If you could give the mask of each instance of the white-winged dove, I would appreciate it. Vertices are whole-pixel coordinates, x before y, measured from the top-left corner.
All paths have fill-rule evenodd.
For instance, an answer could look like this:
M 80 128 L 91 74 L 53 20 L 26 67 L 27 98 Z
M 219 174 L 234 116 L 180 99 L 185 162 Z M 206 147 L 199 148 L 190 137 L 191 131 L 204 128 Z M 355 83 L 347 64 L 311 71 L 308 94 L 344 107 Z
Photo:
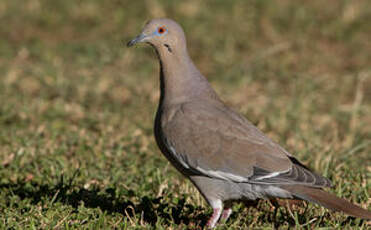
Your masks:
M 151 44 L 156 50 L 160 63 L 160 81 L 161 95 L 154 126 L 156 141 L 161 151 L 174 166 L 185 176 L 190 179 L 213 209 L 213 213 L 207 224 L 212 229 L 220 219 L 226 221 L 231 213 L 230 201 L 245 199 L 250 200 L 275 197 L 280 198 L 301 199 L 317 203 L 327 208 L 337 211 L 341 211 L 352 216 L 371 220 L 371 212 L 326 192 L 322 188 L 331 186 L 331 181 L 315 173 L 303 165 L 289 153 L 265 135 L 245 118 L 228 107 L 221 101 L 206 79 L 195 66 L 188 54 L 185 35 L 181 27 L 171 19 L 153 19 L 144 26 L 142 33 L 127 44 L 129 46 L 142 42 Z

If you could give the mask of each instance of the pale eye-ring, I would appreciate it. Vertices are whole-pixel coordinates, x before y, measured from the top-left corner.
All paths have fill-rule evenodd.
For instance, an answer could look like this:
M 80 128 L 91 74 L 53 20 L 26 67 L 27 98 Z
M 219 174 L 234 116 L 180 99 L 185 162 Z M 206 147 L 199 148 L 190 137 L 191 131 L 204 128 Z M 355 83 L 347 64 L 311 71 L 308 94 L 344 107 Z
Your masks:
M 161 35 L 165 33 L 166 32 L 166 28 L 163 26 L 159 27 L 158 26 L 157 32 Z

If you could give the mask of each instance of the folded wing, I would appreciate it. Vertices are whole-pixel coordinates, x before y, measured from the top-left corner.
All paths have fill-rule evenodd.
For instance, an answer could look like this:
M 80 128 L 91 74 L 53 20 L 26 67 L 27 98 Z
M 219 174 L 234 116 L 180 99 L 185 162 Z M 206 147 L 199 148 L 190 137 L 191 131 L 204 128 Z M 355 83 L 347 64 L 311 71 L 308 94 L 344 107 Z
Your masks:
M 168 147 L 173 155 L 184 167 L 193 172 L 211 177 L 243 183 L 244 182 L 260 184 L 299 184 L 317 187 L 331 186 L 330 180 L 316 174 L 301 164 L 285 150 L 266 136 L 245 118 L 221 104 L 201 103 L 191 102 L 193 103 L 185 103 L 173 109 L 173 114 L 169 116 L 164 124 L 163 129 L 166 134 L 166 140 Z

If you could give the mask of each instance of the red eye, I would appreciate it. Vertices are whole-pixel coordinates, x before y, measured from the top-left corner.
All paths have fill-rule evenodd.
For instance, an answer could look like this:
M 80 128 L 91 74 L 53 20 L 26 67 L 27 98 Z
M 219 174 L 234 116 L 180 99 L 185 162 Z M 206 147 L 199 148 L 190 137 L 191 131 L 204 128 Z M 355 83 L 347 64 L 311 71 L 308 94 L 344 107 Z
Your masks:
M 161 34 L 163 34 L 166 30 L 166 28 L 164 27 L 159 27 L 158 29 L 158 33 Z

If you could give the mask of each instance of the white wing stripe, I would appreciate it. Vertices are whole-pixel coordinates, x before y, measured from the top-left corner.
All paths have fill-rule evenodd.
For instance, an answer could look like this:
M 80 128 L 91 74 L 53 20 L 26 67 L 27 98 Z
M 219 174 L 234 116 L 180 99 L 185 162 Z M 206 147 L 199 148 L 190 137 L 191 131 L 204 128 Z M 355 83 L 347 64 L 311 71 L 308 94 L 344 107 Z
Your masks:
M 255 178 L 255 180 L 263 180 L 263 179 L 275 177 L 283 173 L 288 173 L 286 172 L 290 171 L 290 169 L 288 170 L 282 171 L 270 173 L 266 175 Z
M 189 169 L 189 165 L 185 162 L 184 161 L 177 153 L 176 155 L 176 152 L 174 148 L 172 146 L 168 145 L 168 147 L 171 152 L 177 159 L 181 164 L 181 165 L 187 169 Z
M 206 175 L 212 176 L 217 178 L 226 180 L 231 181 L 231 180 L 237 182 L 247 182 L 248 180 L 247 178 L 240 176 L 225 172 L 220 171 L 206 170 L 199 167 L 197 167 L 196 170 L 200 171 L 200 172 L 205 174 Z

